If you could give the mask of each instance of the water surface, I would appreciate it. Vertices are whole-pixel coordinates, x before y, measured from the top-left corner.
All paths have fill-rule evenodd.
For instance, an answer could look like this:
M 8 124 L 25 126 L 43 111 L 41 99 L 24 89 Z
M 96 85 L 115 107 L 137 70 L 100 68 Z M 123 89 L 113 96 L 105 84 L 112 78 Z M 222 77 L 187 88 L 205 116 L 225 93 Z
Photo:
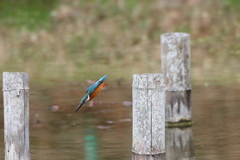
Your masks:
M 84 94 L 84 85 L 77 83 L 62 83 L 51 88 L 43 87 L 31 87 L 30 94 L 30 136 L 31 156 L 32 160 L 51 160 L 55 159 L 62 160 L 74 160 L 78 159 L 93 160 L 110 160 L 114 159 L 123 160 L 127 160 L 131 159 L 132 128 L 132 110 L 131 106 L 125 106 L 122 101 L 131 101 L 131 85 L 127 85 L 118 86 L 114 84 L 109 84 L 107 89 L 102 92 L 99 96 L 95 98 L 94 106 L 90 107 L 87 103 L 76 114 L 74 112 L 82 95 Z M 166 139 L 167 159 L 179 159 L 179 158 L 216 160 L 223 159 L 240 160 L 240 94 L 240 87 L 236 85 L 228 86 L 194 86 L 192 92 L 192 108 L 194 125 L 190 128 L 170 129 L 166 129 Z M 0 123 L 1 127 L 0 159 L 4 159 L 3 120 L 2 116 Z M 53 111 L 48 108 L 53 105 L 59 106 L 58 111 Z M 3 116 L 3 110 L 2 106 L 0 115 Z

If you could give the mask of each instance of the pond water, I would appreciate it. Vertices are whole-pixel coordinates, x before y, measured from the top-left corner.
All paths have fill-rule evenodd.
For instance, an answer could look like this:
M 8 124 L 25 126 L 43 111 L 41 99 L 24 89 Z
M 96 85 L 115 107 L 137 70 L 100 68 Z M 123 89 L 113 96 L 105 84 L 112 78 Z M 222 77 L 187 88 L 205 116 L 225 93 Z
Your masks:
M 86 104 L 76 113 L 74 113 L 80 99 L 84 94 L 83 84 L 75 83 L 68 84 L 62 83 L 50 88 L 45 86 L 31 87 L 30 94 L 30 136 L 31 160 L 77 160 L 111 160 L 115 159 L 120 160 L 127 160 L 131 159 L 132 132 L 132 108 L 127 101 L 131 101 L 131 85 L 127 84 L 120 86 L 109 84 L 106 90 L 102 91 L 96 98 L 92 107 Z M 194 86 L 192 92 L 192 113 L 194 123 L 192 127 L 186 128 L 170 128 L 166 129 L 166 160 L 185 159 L 193 159 L 202 160 L 200 159 L 214 160 L 223 159 L 240 160 L 240 88 L 238 85 L 226 86 L 213 86 Z M 1 128 L 0 145 L 0 159 L 4 159 L 3 118 L 0 121 Z M 3 116 L 3 107 L 1 106 L 0 115 Z M 59 106 L 51 109 L 51 105 Z

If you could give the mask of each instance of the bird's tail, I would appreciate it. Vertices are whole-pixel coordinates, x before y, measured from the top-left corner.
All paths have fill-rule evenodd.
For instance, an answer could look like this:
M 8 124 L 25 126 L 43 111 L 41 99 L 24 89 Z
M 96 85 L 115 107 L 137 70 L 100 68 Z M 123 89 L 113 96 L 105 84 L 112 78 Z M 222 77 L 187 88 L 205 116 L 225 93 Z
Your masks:
M 79 103 L 79 105 L 75 111 L 75 113 L 79 110 L 84 103 L 83 101 L 80 105 Z

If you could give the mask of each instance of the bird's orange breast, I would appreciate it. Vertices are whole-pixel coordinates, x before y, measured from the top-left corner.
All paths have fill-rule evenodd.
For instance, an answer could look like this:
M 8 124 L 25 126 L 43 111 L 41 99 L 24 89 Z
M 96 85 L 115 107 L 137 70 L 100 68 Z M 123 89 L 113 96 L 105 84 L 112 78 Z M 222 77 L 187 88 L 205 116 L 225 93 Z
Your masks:
M 102 84 L 100 85 L 94 90 L 95 91 L 90 94 L 90 99 L 94 98 L 97 94 L 98 96 L 98 94 L 102 89 Z

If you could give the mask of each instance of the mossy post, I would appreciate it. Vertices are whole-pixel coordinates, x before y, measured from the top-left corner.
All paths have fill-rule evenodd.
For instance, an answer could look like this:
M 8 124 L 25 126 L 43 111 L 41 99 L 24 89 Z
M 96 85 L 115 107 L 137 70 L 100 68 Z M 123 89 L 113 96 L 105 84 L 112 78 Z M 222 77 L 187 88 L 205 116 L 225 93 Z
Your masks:
M 165 96 L 164 83 L 164 79 L 162 74 L 134 74 L 133 77 L 132 89 L 133 109 L 133 132 L 132 155 L 132 160 L 160 160 L 164 159 L 165 155 Z
M 186 33 L 166 33 L 161 35 L 161 48 L 162 70 L 164 75 L 166 100 L 165 103 L 165 110 L 166 122 L 167 126 L 171 126 L 171 125 L 175 126 L 182 125 L 191 125 L 191 89 L 190 66 L 190 35 Z
M 28 80 L 28 73 L 7 72 L 3 72 L 3 89 L 4 111 L 4 131 L 5 153 L 5 160 L 30 160 L 29 134 L 29 94 L 28 89 L 29 91 Z

